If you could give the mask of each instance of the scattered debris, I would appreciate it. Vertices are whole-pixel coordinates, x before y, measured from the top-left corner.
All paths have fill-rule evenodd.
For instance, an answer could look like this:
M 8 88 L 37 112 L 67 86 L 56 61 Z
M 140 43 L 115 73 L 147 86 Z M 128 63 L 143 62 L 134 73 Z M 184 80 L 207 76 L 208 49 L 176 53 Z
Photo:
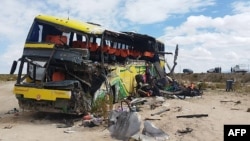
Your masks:
M 131 136 L 128 141 L 155 141 L 155 138 L 151 137 L 141 134 L 136 134 L 132 136 Z
M 141 111 L 140 108 L 141 108 L 140 105 L 144 105 L 145 101 L 146 102 L 148 101 L 144 98 L 134 98 L 136 99 L 131 99 L 131 101 L 126 103 L 131 106 L 131 107 L 132 112 L 137 112 Z
M 101 125 L 104 119 L 103 118 L 99 116 L 95 116 L 89 113 L 88 114 L 83 116 L 82 121 L 82 125 L 85 127 L 92 127 Z
M 247 112 L 250 112 L 250 108 L 249 109 L 248 107 Z
M 83 116 L 83 120 L 89 120 L 93 118 L 93 114 L 92 116 L 89 112 L 87 115 Z
M 194 130 L 193 129 L 188 127 L 185 129 L 181 130 L 177 130 L 177 133 L 181 134 L 185 134 L 190 133 Z
M 161 114 L 160 117 L 162 117 L 166 115 L 167 114 Z
M 70 129 L 69 130 L 65 130 L 64 133 L 73 133 L 76 132 Z
M 162 119 L 154 118 L 146 118 L 143 120 L 160 120 Z
M 192 83 L 188 86 L 182 85 L 180 85 L 177 81 L 173 80 L 171 81 L 171 85 L 166 88 L 165 90 L 160 90 L 160 91 L 164 97 L 169 98 L 177 98 L 182 99 L 194 97 L 200 97 L 198 98 L 202 97 L 203 93 L 203 91 L 199 88 L 196 87 L 194 83 Z
M 237 108 L 236 108 L 232 108 L 229 110 L 241 110 Z
M 159 102 L 155 103 L 154 103 L 150 105 L 150 109 L 153 110 L 157 107 L 163 106 L 162 105 L 162 103 L 157 103 Z
M 74 126 L 74 124 L 73 120 L 64 120 L 64 124 L 61 124 L 57 125 L 57 128 L 66 128 Z
M 235 105 L 240 104 L 241 104 L 241 101 L 237 101 L 236 100 Z
M 142 134 L 147 135 L 145 136 L 153 137 L 157 140 L 159 140 L 163 141 L 169 139 L 169 135 L 164 132 L 163 130 L 158 128 L 150 122 L 149 121 L 145 121 L 144 123 L 144 127 L 142 131 Z
M 90 121 L 92 120 L 85 120 L 82 122 L 82 126 L 86 127 L 90 127 L 91 128 L 97 126 L 92 122 Z
M 84 120 L 82 121 L 82 125 L 85 127 L 93 127 L 101 125 L 103 122 L 103 118 L 99 118 L 93 117 L 92 119 L 88 120 Z
M 121 104 L 121 109 L 123 109 L 122 102 L 124 102 L 128 105 L 129 111 L 120 111 L 112 110 L 109 115 L 108 128 L 108 129 L 110 132 L 112 137 L 117 139 L 120 140 L 128 140 L 129 138 L 130 137 L 134 135 L 140 131 L 140 127 L 141 123 L 140 117 L 137 112 L 132 112 L 131 107 L 131 106 L 128 102 L 124 101 L 122 101 Z
M 170 111 L 170 109 L 166 109 L 162 110 L 158 112 L 151 114 L 151 116 L 157 115 L 161 115 L 159 114 L 163 113 L 167 111 Z
M 152 101 L 150 105 L 150 109 L 153 110 L 157 107 L 163 106 L 168 107 L 162 104 L 166 101 L 165 100 L 164 97 L 160 96 L 156 96 L 153 101 Z
M 136 98 L 134 99 L 130 102 L 131 106 L 142 105 L 146 102 L 148 101 L 144 98 Z
M 10 129 L 14 126 L 11 125 L 7 125 L 9 126 L 6 126 L 2 129 Z
M 156 96 L 155 98 L 156 102 L 165 102 L 165 101 L 164 97 L 160 96 Z
M 91 121 L 94 125 L 98 126 L 102 124 L 103 120 L 103 118 L 99 117 L 94 117 Z
M 131 136 L 132 136 L 140 131 L 140 126 L 141 122 L 139 118 L 137 113 L 135 112 L 126 112 L 128 111 L 118 112 L 112 111 L 111 116 L 109 123 L 109 127 L 108 128 L 111 133 L 111 136 L 119 140 L 126 140 Z
M 175 116 L 178 118 L 191 118 L 196 117 L 197 118 L 204 117 L 208 117 L 208 114 L 195 114 L 191 115 L 187 115 Z
M 220 101 L 221 103 L 226 102 L 232 102 L 236 104 L 234 105 L 241 104 L 241 101 L 235 101 L 231 100 L 225 101 L 221 100 L 223 101 Z
M 179 107 L 174 107 L 175 111 L 176 112 L 180 112 L 182 109 L 182 107 L 181 107 L 177 106 Z
M 73 127 L 65 124 L 60 124 L 55 127 L 60 128 L 64 128 Z
M 14 109 L 10 110 L 4 114 L 15 114 L 19 112 L 20 111 L 16 108 L 12 108 Z

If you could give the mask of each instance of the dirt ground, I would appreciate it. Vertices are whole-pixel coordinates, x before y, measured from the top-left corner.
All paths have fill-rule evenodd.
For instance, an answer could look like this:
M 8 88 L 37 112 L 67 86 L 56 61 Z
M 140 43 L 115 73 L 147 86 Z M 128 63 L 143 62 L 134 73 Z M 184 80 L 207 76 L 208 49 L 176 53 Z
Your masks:
M 161 119 L 159 120 L 150 120 L 154 125 L 166 132 L 169 136 L 169 141 L 223 141 L 223 126 L 226 124 L 250 124 L 250 112 L 247 112 L 250 107 L 250 94 L 246 94 L 233 92 L 225 92 L 225 90 L 206 90 L 201 98 L 193 98 L 181 100 L 179 99 L 167 99 L 161 106 L 156 108 L 153 110 L 150 109 L 149 103 L 140 106 L 139 116 L 141 114 L 142 123 L 145 118 L 150 118 Z M 105 140 L 111 141 L 116 139 L 112 139 L 108 130 L 103 125 L 90 128 L 91 127 L 85 127 L 81 125 L 82 121 L 77 119 L 74 123 L 74 126 L 66 128 L 57 128 L 58 125 L 68 118 L 60 114 L 39 113 L 28 111 L 23 111 L 19 109 L 17 101 L 12 91 L 14 82 L 0 82 L 0 141 L 11 141 L 15 140 L 20 141 L 43 141 L 45 140 L 50 141 L 55 140 L 62 141 L 66 141 L 70 140 L 75 141 L 81 141 L 86 140 L 90 141 Z M 208 117 L 181 118 L 177 118 L 177 116 L 185 115 L 189 115 L 191 114 L 208 114 Z M 158 115 L 152 116 L 150 115 L 163 109 L 164 108 L 168 108 L 171 110 Z M 185 130 L 187 128 L 192 129 L 192 132 L 182 134 L 177 131 Z M 15 107 L 20 112 L 13 113 Z

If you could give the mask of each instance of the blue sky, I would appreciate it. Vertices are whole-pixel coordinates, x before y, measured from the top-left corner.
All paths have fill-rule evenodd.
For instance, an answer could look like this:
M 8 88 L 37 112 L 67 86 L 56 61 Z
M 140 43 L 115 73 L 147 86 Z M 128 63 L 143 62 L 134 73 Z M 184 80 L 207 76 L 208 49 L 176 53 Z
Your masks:
M 35 16 L 39 14 L 47 14 L 62 17 L 68 17 L 74 19 L 98 23 L 105 27 L 115 30 L 122 31 L 133 31 L 153 36 L 164 42 L 166 46 L 166 51 L 174 52 L 177 43 L 179 46 L 179 55 L 177 60 L 177 64 L 175 72 L 181 72 L 183 68 L 191 68 L 196 73 L 205 72 L 210 68 L 221 67 L 223 72 L 231 70 L 229 69 L 238 64 L 247 69 L 249 68 L 250 52 L 250 0 L 158 0 L 68 0 L 1 0 L 0 25 L 0 74 L 5 74 L 9 73 L 12 62 L 20 58 L 21 56 L 25 40 L 31 25 Z M 169 55 L 166 57 L 171 67 L 173 63 L 173 56 Z

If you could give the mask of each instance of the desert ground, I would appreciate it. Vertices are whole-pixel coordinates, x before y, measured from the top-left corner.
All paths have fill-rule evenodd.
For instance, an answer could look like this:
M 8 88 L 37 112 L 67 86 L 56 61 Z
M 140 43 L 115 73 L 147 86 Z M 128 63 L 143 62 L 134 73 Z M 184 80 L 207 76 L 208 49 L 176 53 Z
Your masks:
M 223 126 L 226 124 L 250 124 L 250 114 L 249 110 L 250 106 L 250 94 L 246 93 L 228 92 L 222 89 L 220 90 L 205 90 L 201 98 L 191 98 L 182 100 L 178 99 L 167 99 L 161 104 L 163 105 L 151 110 L 149 102 L 139 106 L 141 110 L 137 113 L 141 116 L 142 123 L 146 117 L 160 120 L 150 120 L 154 125 L 162 130 L 169 135 L 169 141 L 223 141 Z M 82 126 L 82 120 L 75 120 L 73 127 L 63 128 L 58 128 L 58 125 L 62 123 L 66 117 L 66 116 L 60 114 L 42 113 L 22 110 L 18 108 L 18 103 L 12 91 L 14 81 L 7 81 L 5 82 L 0 82 L 0 137 L 0 141 L 14 141 L 12 140 L 21 141 L 53 141 L 57 140 L 60 141 L 81 141 L 85 140 L 89 141 L 106 140 L 111 141 L 116 139 L 111 138 L 109 131 L 105 128 L 105 124 L 91 128 Z M 191 115 L 194 114 L 206 114 L 209 115 L 204 117 L 182 118 L 177 118 L 177 116 L 186 115 Z M 159 115 L 151 116 L 151 114 L 159 111 L 165 108 L 171 109 Z M 185 131 L 187 128 L 192 130 L 186 133 L 181 133 L 178 131 Z M 15 107 L 20 112 L 14 112 Z M 149 101 L 153 99 L 155 98 L 149 98 Z M 141 127 L 143 129 L 143 123 Z

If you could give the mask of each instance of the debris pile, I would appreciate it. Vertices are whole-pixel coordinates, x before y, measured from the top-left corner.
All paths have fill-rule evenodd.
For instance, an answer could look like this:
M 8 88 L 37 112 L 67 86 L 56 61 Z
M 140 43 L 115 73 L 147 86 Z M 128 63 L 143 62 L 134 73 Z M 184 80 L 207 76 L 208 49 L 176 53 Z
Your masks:
M 140 131 L 140 127 L 141 123 L 140 117 L 137 112 L 135 112 L 131 109 L 131 105 L 126 101 L 122 101 L 126 103 L 129 109 L 129 110 L 123 108 L 122 103 L 120 109 L 122 110 L 113 110 L 110 112 L 108 124 L 108 129 L 110 132 L 112 137 L 113 137 L 120 140 L 127 140 L 132 136 Z
M 89 112 L 87 115 L 83 116 L 82 125 L 85 127 L 91 127 L 98 126 L 102 124 L 103 124 L 103 119 L 104 121 L 103 117 L 91 115 Z

